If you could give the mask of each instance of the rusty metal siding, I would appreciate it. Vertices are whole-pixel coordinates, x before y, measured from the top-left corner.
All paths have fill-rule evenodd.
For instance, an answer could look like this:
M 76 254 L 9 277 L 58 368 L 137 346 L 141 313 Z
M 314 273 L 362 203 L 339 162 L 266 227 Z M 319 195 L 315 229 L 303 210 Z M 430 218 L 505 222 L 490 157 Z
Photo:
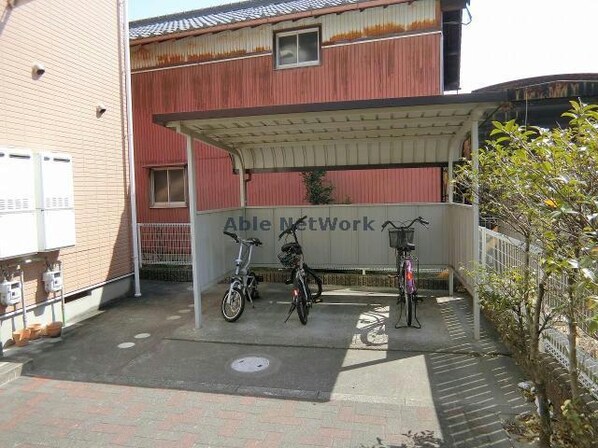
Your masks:
M 275 31 L 316 26 L 321 27 L 321 39 L 323 46 L 344 42 L 393 36 L 425 30 L 440 30 L 441 19 L 436 0 L 422 0 L 417 2 L 397 4 L 385 7 L 370 8 L 363 11 L 351 11 L 340 14 L 325 15 L 317 18 L 308 18 L 255 27 L 176 39 L 144 45 L 134 45 L 131 49 L 132 71 L 168 66 L 243 57 L 249 55 L 263 53 L 272 53 L 273 35 Z
M 322 28 L 322 41 L 324 45 L 344 41 L 373 38 L 431 29 L 440 29 L 440 18 L 434 0 L 420 1 L 389 6 L 385 8 L 375 8 L 367 9 L 362 12 L 352 12 L 336 15 L 328 15 L 321 18 Z
M 180 222 L 188 220 L 188 211 L 184 209 L 149 209 L 149 165 L 185 163 L 185 140 L 172 131 L 152 123 L 152 114 L 163 113 L 274 105 L 431 95 L 441 94 L 440 78 L 440 34 L 426 34 L 402 38 L 331 47 L 322 49 L 322 62 L 320 66 L 296 69 L 274 70 L 271 56 L 248 58 L 238 60 L 137 73 L 133 74 L 133 103 L 136 162 L 138 177 L 138 197 L 139 222 Z M 197 164 L 207 171 L 198 171 L 198 202 L 200 210 L 238 206 L 238 179 L 232 175 L 228 154 L 211 148 L 219 153 L 224 159 Z M 279 196 L 281 203 L 297 200 L 294 191 L 287 190 L 286 196 Z M 253 198 L 250 184 L 249 200 L 253 204 L 271 200 L 264 196 Z M 419 192 L 429 180 L 423 177 L 417 177 Z M 208 147 L 204 146 L 199 152 L 199 158 L 209 157 Z M 376 195 L 363 192 L 370 202 L 377 202 Z M 371 185 L 365 180 L 364 189 L 372 189 Z
M 428 34 L 404 38 L 333 47 L 322 50 L 322 64 L 314 67 L 278 70 L 273 69 L 272 59 L 268 56 L 133 74 L 135 109 L 140 112 L 139 119 L 147 120 L 153 113 L 162 113 L 269 105 L 428 95 L 441 94 L 440 78 L 440 34 Z

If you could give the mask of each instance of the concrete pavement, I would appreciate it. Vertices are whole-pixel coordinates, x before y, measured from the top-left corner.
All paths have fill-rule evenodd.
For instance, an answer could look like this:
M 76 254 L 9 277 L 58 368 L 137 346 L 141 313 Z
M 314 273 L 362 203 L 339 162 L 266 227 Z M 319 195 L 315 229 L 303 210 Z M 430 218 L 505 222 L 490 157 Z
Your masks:
M 144 282 L 142 298 L 120 300 L 85 322 L 71 326 L 59 340 L 45 340 L 8 354 L 31 357 L 26 375 L 0 388 L 0 446 L 102 446 L 327 447 L 502 447 L 519 446 L 503 431 L 503 422 L 528 408 L 515 385 L 524 377 L 491 330 L 484 325 L 481 342 L 472 340 L 470 301 L 464 297 L 447 298 L 443 292 L 428 292 L 417 312 L 423 329 L 395 328 L 397 308 L 393 294 L 386 290 L 360 291 L 329 287 L 323 302 L 312 309 L 307 326 L 301 326 L 295 313 L 287 324 L 283 323 L 288 307 L 289 287 L 276 284 L 261 285 L 262 298 L 235 323 L 226 323 L 219 314 L 219 301 L 226 286 L 219 285 L 203 295 L 204 326 L 194 331 L 191 286 L 184 283 Z

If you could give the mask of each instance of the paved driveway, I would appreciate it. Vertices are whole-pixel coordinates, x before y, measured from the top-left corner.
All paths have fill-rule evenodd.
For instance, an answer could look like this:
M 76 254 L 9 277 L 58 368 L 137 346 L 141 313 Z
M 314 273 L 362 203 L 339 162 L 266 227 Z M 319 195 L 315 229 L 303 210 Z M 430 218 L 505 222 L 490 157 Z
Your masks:
M 516 445 L 502 429 L 503 421 L 527 409 L 515 385 L 523 376 L 490 329 L 483 327 L 481 342 L 472 340 L 470 301 L 462 297 L 447 298 L 443 292 L 427 292 L 417 314 L 423 329 L 395 328 L 398 316 L 395 298 L 388 290 L 369 291 L 332 288 L 310 314 L 307 326 L 301 326 L 295 313 L 285 325 L 289 293 L 286 285 L 262 284 L 262 298 L 235 323 L 226 323 L 219 314 L 219 301 L 226 286 L 220 285 L 203 295 L 203 328 L 194 330 L 191 285 L 183 283 L 144 282 L 143 297 L 120 300 L 88 320 L 71 326 L 60 340 L 45 340 L 18 351 L 32 358 L 27 375 L 0 388 L 0 446 L 126 446 L 335 447 L 507 447 Z

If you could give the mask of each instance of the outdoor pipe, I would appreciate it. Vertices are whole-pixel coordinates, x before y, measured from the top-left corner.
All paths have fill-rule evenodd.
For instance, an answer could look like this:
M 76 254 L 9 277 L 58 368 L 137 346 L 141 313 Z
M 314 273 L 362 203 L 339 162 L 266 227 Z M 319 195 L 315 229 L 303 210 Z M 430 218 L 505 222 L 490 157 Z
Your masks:
M 26 329 L 27 327 L 27 315 L 25 301 L 24 280 L 24 275 L 23 270 L 19 268 L 20 290 L 21 288 L 21 307 L 23 311 L 22 314 L 23 324 L 23 328 Z

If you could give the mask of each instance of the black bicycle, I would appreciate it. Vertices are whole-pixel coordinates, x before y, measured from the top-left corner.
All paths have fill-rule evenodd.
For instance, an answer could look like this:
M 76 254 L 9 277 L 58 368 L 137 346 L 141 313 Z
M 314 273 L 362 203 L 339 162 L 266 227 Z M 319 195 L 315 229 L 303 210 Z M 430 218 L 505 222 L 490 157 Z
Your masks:
M 421 324 L 417 318 L 417 280 L 414 271 L 414 265 L 415 263 L 417 272 L 419 263 L 417 258 L 412 256 L 411 253 L 415 248 L 413 241 L 414 237 L 414 230 L 413 225 L 417 222 L 427 228 L 430 223 L 420 216 L 411 221 L 408 225 L 404 225 L 404 222 L 399 222 L 399 226 L 395 225 L 392 221 L 387 221 L 382 224 L 382 232 L 388 224 L 394 228 L 389 230 L 389 243 L 391 248 L 395 249 L 396 259 L 396 274 L 392 276 L 397 279 L 399 294 L 397 302 L 400 306 L 399 319 L 394 328 L 400 328 L 399 323 L 405 309 L 406 321 L 408 327 L 421 328 Z M 417 324 L 413 323 L 414 319 Z
M 298 241 L 296 233 L 299 227 L 305 220 L 308 216 L 304 216 L 280 233 L 279 240 L 286 236 L 285 242 L 281 248 L 281 252 L 278 257 L 282 265 L 287 268 L 291 269 L 291 274 L 286 283 L 294 285 L 290 310 L 285 320 L 286 323 L 296 308 L 300 320 L 303 325 L 307 324 L 309 311 L 313 304 L 321 301 L 320 297 L 322 293 L 322 279 L 304 262 L 303 250 Z M 287 242 L 288 238 L 292 236 L 292 242 Z

